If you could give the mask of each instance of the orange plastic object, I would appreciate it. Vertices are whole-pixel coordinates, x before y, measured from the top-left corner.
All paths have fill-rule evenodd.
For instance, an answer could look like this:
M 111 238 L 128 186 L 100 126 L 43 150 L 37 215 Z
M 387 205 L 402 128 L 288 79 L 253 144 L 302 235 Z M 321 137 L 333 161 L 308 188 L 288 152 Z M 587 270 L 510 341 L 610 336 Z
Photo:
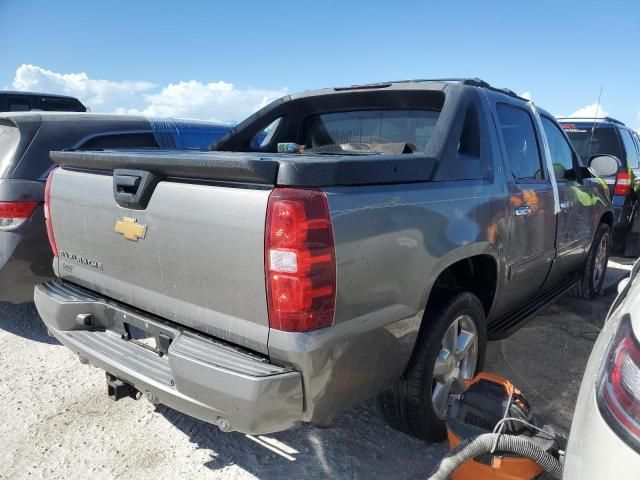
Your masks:
M 467 461 L 457 469 L 451 476 L 451 480 L 532 480 L 538 477 L 542 472 L 542 468 L 532 461 L 526 458 L 519 457 L 501 456 L 493 455 L 489 465 L 472 460 Z M 508 396 L 512 393 L 517 394 L 521 393 L 510 381 L 505 378 L 498 375 L 482 372 L 468 382 L 468 387 L 481 380 L 485 380 L 502 385 L 506 389 Z M 448 437 L 450 448 L 456 447 L 461 441 L 450 429 L 447 429 Z

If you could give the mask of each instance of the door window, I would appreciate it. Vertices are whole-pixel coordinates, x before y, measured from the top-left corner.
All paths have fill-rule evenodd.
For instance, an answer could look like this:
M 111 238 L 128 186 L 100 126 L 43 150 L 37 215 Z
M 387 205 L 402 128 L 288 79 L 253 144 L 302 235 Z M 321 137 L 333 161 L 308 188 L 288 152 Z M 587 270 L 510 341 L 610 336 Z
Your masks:
M 556 180 L 560 181 L 567 180 L 575 180 L 574 153 L 564 135 L 554 122 L 543 116 L 542 122 L 546 137 L 548 142 Z
M 23 98 L 9 97 L 7 100 L 8 111 L 27 111 L 31 110 L 31 104 L 29 98 Z
M 626 153 L 626 158 L 628 167 L 635 169 L 639 168 L 640 159 L 639 159 L 637 150 L 631 134 L 628 130 L 620 128 L 620 132 Z
M 539 180 L 543 180 L 545 176 L 543 171 L 539 149 L 532 118 L 526 110 L 500 102 L 497 106 L 497 111 L 512 177 L 518 182 L 525 182 Z

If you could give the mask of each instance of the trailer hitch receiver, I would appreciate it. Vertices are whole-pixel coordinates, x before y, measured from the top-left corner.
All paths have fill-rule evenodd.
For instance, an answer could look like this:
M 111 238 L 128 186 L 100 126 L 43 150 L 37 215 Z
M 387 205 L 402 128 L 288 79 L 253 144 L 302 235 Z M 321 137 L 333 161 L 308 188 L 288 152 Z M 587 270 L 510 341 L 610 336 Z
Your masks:
M 131 385 L 116 377 L 106 372 L 107 385 L 107 389 L 108 397 L 113 400 L 116 401 L 126 397 L 130 397 L 137 400 L 141 397 L 141 393 L 137 390 Z

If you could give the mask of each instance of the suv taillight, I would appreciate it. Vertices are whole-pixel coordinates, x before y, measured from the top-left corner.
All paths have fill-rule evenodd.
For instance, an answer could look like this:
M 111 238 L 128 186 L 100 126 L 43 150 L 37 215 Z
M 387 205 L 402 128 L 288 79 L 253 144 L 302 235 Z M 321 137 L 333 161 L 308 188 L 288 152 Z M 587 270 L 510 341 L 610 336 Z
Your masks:
M 50 200 L 51 186 L 52 178 L 54 173 L 58 167 L 51 170 L 47 178 L 45 188 L 45 198 L 44 213 L 47 233 L 50 245 L 54 256 L 58 256 L 58 251 L 53 231 L 51 218 L 50 207 Z
M 38 204 L 38 202 L 26 201 L 28 202 L 0 202 L 0 231 L 7 231 L 16 229 L 22 225 L 30 218 Z
M 631 191 L 631 177 L 629 173 L 630 172 L 622 171 L 617 173 L 614 190 L 614 195 L 619 195 L 624 196 L 628 195 Z
M 611 428 L 628 443 L 636 448 L 640 448 L 640 348 L 634 336 L 629 319 L 624 319 L 620 325 L 615 338 L 609 347 L 606 362 L 600 374 L 598 382 L 597 400 L 600 411 Z
M 309 189 L 277 188 L 270 195 L 268 203 L 265 233 L 265 269 L 269 319 L 270 327 L 279 330 L 293 332 L 307 331 L 332 325 L 334 317 L 336 293 L 336 264 L 333 232 L 326 195 L 322 191 Z

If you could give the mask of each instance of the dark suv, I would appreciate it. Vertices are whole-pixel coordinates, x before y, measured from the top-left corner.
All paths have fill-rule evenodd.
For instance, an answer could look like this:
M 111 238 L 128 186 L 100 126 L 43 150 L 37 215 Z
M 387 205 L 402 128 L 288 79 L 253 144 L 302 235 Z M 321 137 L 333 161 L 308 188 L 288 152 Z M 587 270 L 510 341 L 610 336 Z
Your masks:
M 40 111 L 47 111 L 86 112 L 87 108 L 76 98 L 68 96 L 32 92 L 12 91 L 2 91 L 0 94 L 0 112 L 42 110 Z
M 608 154 L 616 157 L 622 162 L 617 175 L 604 178 L 609 187 L 614 209 L 614 220 L 612 248 L 619 252 L 625 251 L 632 252 L 632 245 L 628 244 L 632 235 L 638 236 L 640 225 L 633 226 L 638 216 L 640 183 L 640 138 L 637 133 L 618 120 L 608 117 L 597 119 L 571 118 L 557 118 L 578 153 L 586 162 L 594 156 Z

